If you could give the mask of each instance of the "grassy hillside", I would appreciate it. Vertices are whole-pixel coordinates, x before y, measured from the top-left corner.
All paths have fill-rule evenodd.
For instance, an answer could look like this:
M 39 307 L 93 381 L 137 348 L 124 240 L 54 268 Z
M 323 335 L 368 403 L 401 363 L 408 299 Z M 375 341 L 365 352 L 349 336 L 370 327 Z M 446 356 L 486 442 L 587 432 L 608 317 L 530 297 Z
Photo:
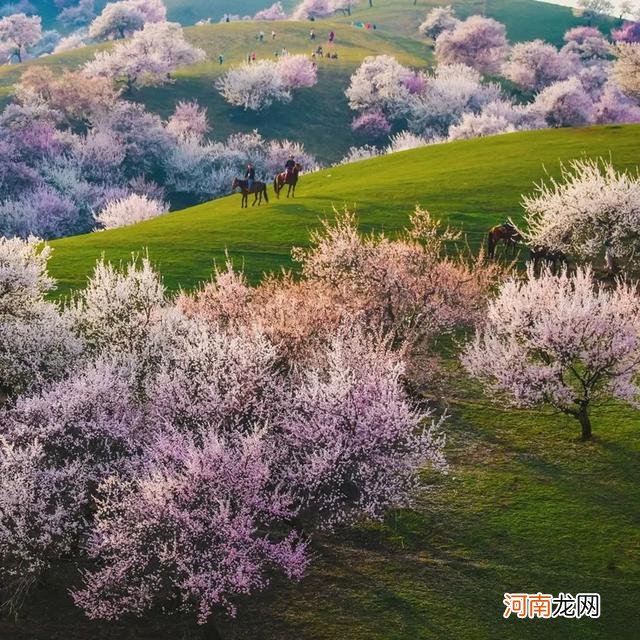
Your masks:
M 352 16 L 338 19 L 348 23 L 355 19 L 375 22 L 378 28 L 398 34 L 418 36 L 417 27 L 429 9 L 437 4 L 451 4 L 461 17 L 486 11 L 487 15 L 503 22 L 507 25 L 510 38 L 514 40 L 526 40 L 541 37 L 559 45 L 565 30 L 582 22 L 580 18 L 573 15 L 573 11 L 569 8 L 533 0 L 485 0 L 455 0 L 448 2 L 441 0 L 416 0 L 415 4 L 409 0 L 374 0 L 374 7 L 369 7 L 367 0 L 361 0 L 359 5 L 354 8 Z M 271 4 L 271 0 L 164 0 L 168 10 L 169 19 L 187 26 L 195 24 L 199 20 L 210 18 L 216 23 L 226 14 L 251 15 Z M 31 0 L 43 19 L 44 24 L 49 28 L 60 27 L 55 21 L 57 10 L 52 0 Z M 283 0 L 282 4 L 288 11 L 297 4 L 297 0 Z M 99 10 L 106 4 L 106 0 L 96 0 L 96 6 Z M 606 25 L 609 21 L 604 19 L 601 24 Z
M 268 138 L 286 137 L 300 140 L 324 163 L 334 162 L 343 157 L 349 147 L 362 144 L 365 140 L 352 132 L 349 125 L 354 114 L 349 108 L 344 93 L 352 73 L 366 56 L 385 53 L 395 56 L 405 64 L 424 68 L 432 63 L 432 52 L 427 41 L 419 36 L 417 28 L 429 8 L 439 3 L 432 0 L 421 0 L 415 4 L 407 0 L 376 0 L 372 9 L 365 0 L 354 9 L 352 17 L 335 16 L 332 20 L 319 20 L 314 25 L 321 41 L 331 29 L 337 32 L 338 61 L 320 61 L 319 83 L 316 87 L 298 92 L 292 105 L 276 105 L 264 113 L 257 114 L 227 105 L 213 88 L 216 78 L 231 66 L 240 64 L 252 50 L 261 58 L 270 58 L 283 47 L 293 53 L 309 53 L 312 47 L 308 37 L 310 22 L 252 23 L 217 24 L 187 29 L 188 38 L 207 52 L 207 63 L 180 70 L 173 85 L 133 92 L 130 98 L 144 102 L 152 111 L 167 117 L 179 100 L 195 99 L 208 108 L 214 138 L 220 139 L 235 131 L 250 131 L 257 128 Z M 581 22 L 569 9 L 532 0 L 487 0 L 487 13 L 506 24 L 511 38 L 517 40 L 539 37 L 559 43 L 565 30 Z M 230 10 L 238 12 L 241 8 L 229 9 L 229 2 L 168 0 L 170 18 L 189 24 L 200 18 Z M 79 66 L 94 55 L 96 47 L 32 61 L 28 64 L 51 65 L 57 68 Z M 24 65 L 0 66 L 0 102 L 9 100 L 15 83 L 24 69 Z M 477 0 L 453 3 L 461 17 L 483 11 L 484 3 Z M 273 27 L 278 34 L 275 42 L 258 43 L 254 37 L 261 28 L 269 35 Z M 369 32 L 350 26 L 352 22 L 369 21 L 376 24 L 377 31 Z M 226 57 L 222 66 L 216 62 L 220 53 Z M 245 0 L 258 6 L 255 0 Z
M 384 229 L 391 232 L 403 225 L 416 203 L 420 203 L 439 217 L 466 231 L 472 244 L 476 247 L 490 226 L 511 216 L 517 219 L 520 214 L 520 196 L 548 172 L 557 176 L 561 161 L 583 156 L 611 156 L 618 167 L 632 167 L 639 163 L 640 126 L 608 126 L 519 133 L 434 146 L 323 171 L 302 177 L 296 200 L 272 200 L 269 205 L 240 210 L 240 195 L 221 199 L 127 228 L 62 239 L 51 243 L 55 250 L 50 268 L 64 290 L 81 286 L 98 256 L 103 253 L 110 259 L 119 260 L 147 248 L 171 288 L 192 287 L 209 276 L 214 260 L 222 260 L 226 249 L 238 264 L 243 263 L 252 280 L 257 280 L 263 272 L 290 265 L 290 246 L 306 243 L 309 230 L 317 224 L 319 217 L 331 215 L 334 207 L 356 207 L 364 228 Z
M 298 91 L 290 105 L 275 105 L 266 112 L 257 114 L 228 105 L 214 88 L 214 81 L 232 66 L 238 65 L 254 50 L 259 58 L 274 58 L 274 52 L 285 46 L 290 53 L 311 53 L 308 24 L 292 22 L 266 23 L 241 22 L 193 27 L 187 30 L 188 39 L 206 51 L 207 59 L 204 63 L 183 69 L 176 73 L 174 84 L 132 92 L 129 98 L 144 102 L 149 109 L 164 116 L 170 115 L 179 100 L 197 100 L 207 108 L 213 131 L 212 137 L 220 139 L 236 131 L 251 131 L 256 128 L 268 138 L 289 138 L 300 140 L 325 163 L 338 161 L 352 145 L 361 145 L 365 140 L 351 131 L 350 124 L 354 114 L 349 108 L 344 92 L 349 82 L 350 75 L 366 56 L 385 53 L 395 56 L 405 64 L 418 67 L 428 64 L 431 55 L 424 44 L 412 39 L 390 34 L 373 33 L 335 22 L 317 23 L 318 37 L 325 39 L 329 29 L 337 30 L 339 60 L 319 60 L 319 82 L 315 87 Z M 97 49 L 110 45 L 101 45 L 32 61 L 26 64 L 51 66 L 57 69 L 79 67 L 92 57 Z M 9 100 L 15 83 L 27 65 L 0 66 L 0 99 Z M 276 40 L 259 43 L 255 36 L 259 29 L 264 29 L 269 35 L 274 28 L 278 34 Z M 222 53 L 225 57 L 224 65 L 219 65 L 217 56 Z

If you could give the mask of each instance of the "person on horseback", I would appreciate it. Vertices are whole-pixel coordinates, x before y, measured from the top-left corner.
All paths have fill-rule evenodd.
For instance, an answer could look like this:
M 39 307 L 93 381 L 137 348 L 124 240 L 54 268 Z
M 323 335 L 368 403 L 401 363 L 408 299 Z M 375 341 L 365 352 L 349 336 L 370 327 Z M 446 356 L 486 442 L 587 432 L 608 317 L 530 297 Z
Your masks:
M 296 162 L 294 158 L 293 154 L 290 154 L 288 159 L 286 163 L 285 164 L 285 168 L 286 178 L 288 178 L 292 175 L 294 170 L 296 166 Z
M 247 186 L 249 191 L 251 191 L 253 187 L 255 180 L 255 168 L 251 162 L 247 166 L 245 173 L 245 178 L 247 181 Z

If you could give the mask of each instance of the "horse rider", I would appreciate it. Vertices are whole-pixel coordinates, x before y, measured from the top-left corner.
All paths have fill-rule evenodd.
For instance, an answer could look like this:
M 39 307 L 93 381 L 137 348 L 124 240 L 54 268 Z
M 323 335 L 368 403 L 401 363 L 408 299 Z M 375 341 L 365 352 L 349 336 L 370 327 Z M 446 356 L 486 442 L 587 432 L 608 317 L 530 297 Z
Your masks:
M 245 179 L 247 180 L 247 184 L 248 192 L 252 190 L 255 179 L 255 168 L 251 162 L 247 166 L 245 173 Z
M 296 162 L 294 158 L 293 154 L 290 154 L 288 159 L 286 163 L 285 164 L 285 170 L 287 180 L 292 174 L 296 166 Z

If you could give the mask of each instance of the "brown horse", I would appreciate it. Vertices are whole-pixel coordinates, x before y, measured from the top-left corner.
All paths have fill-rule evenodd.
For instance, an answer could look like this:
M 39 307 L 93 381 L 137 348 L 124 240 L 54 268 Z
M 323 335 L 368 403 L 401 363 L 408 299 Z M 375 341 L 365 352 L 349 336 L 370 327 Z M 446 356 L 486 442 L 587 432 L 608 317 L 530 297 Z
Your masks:
M 282 172 L 276 175 L 274 179 L 274 190 L 278 199 L 279 199 L 281 192 L 285 185 L 289 186 L 287 194 L 288 199 L 290 195 L 295 198 L 295 191 L 299 176 L 299 174 L 302 170 L 302 166 L 297 162 L 290 173 L 286 172 Z
M 269 202 L 266 183 L 259 181 L 254 181 L 250 189 L 248 180 L 242 180 L 238 178 L 234 178 L 232 185 L 232 190 L 234 193 L 236 189 L 240 188 L 242 196 L 241 208 L 245 208 L 248 207 L 248 198 L 249 194 L 255 194 L 254 200 L 251 206 L 255 206 L 257 201 L 259 207 L 261 205 L 263 196 L 268 204 Z
M 488 257 L 494 259 L 497 245 L 501 242 L 505 245 L 507 253 L 512 252 L 514 255 L 518 243 L 523 239 L 521 234 L 511 222 L 506 222 L 501 225 L 494 226 L 489 230 L 487 238 L 487 251 Z

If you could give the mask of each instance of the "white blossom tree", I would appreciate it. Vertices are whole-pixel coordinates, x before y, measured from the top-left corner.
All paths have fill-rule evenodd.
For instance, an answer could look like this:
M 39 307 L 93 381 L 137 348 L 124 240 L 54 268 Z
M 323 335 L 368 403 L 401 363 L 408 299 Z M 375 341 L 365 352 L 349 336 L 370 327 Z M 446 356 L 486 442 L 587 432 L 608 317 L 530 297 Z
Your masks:
M 166 22 L 166 9 L 161 0 L 122 0 L 117 2 L 109 2 L 101 13 L 91 24 L 89 28 L 90 37 L 98 40 L 120 38 L 124 38 L 143 28 L 148 23 Z
M 110 229 L 131 225 L 142 221 L 151 219 L 164 214 L 168 212 L 168 207 L 165 203 L 155 200 L 149 198 L 145 195 L 132 194 L 126 198 L 115 200 L 108 203 L 95 217 L 101 228 Z
M 640 180 L 637 175 L 626 172 L 618 172 L 610 162 L 602 160 L 578 160 L 565 167 L 560 181 L 552 180 L 547 184 L 539 184 L 534 193 L 523 198 L 527 228 L 526 234 L 530 242 L 568 253 L 572 253 L 584 259 L 594 259 L 607 250 L 615 257 L 633 257 L 640 249 Z
M 619 282 L 612 291 L 598 286 L 589 268 L 578 268 L 574 276 L 564 271 L 557 276 L 545 269 L 537 279 L 530 265 L 527 281 L 513 279 L 502 286 L 496 299 L 489 304 L 484 325 L 463 352 L 462 362 L 470 374 L 484 383 L 488 389 L 502 398 L 505 392 L 516 406 L 529 407 L 548 405 L 579 420 L 583 441 L 592 437 L 590 408 L 597 400 L 612 398 L 635 404 L 640 400 L 640 301 L 636 286 Z
M 618 85 L 624 92 L 636 97 L 640 97 L 640 43 L 619 43 L 615 50 L 617 58 L 614 64 L 613 73 L 613 77 Z
M 16 13 L 0 19 L 0 43 L 21 63 L 26 48 L 36 44 L 42 36 L 41 18 L 38 16 L 28 16 L 23 13 Z
M 419 27 L 419 32 L 423 35 L 435 39 L 443 32 L 452 29 L 458 24 L 459 20 L 456 18 L 455 13 L 451 6 L 437 6 L 428 12 L 424 20 Z
M 117 45 L 113 50 L 98 52 L 93 59 L 84 66 L 85 72 L 89 77 L 106 77 L 116 81 L 124 81 L 128 89 L 137 86 L 159 85 L 170 81 L 172 71 L 202 61 L 205 57 L 204 51 L 191 45 L 185 38 L 182 27 L 176 23 L 160 22 L 147 24 L 142 30 L 136 32 L 129 41 Z

